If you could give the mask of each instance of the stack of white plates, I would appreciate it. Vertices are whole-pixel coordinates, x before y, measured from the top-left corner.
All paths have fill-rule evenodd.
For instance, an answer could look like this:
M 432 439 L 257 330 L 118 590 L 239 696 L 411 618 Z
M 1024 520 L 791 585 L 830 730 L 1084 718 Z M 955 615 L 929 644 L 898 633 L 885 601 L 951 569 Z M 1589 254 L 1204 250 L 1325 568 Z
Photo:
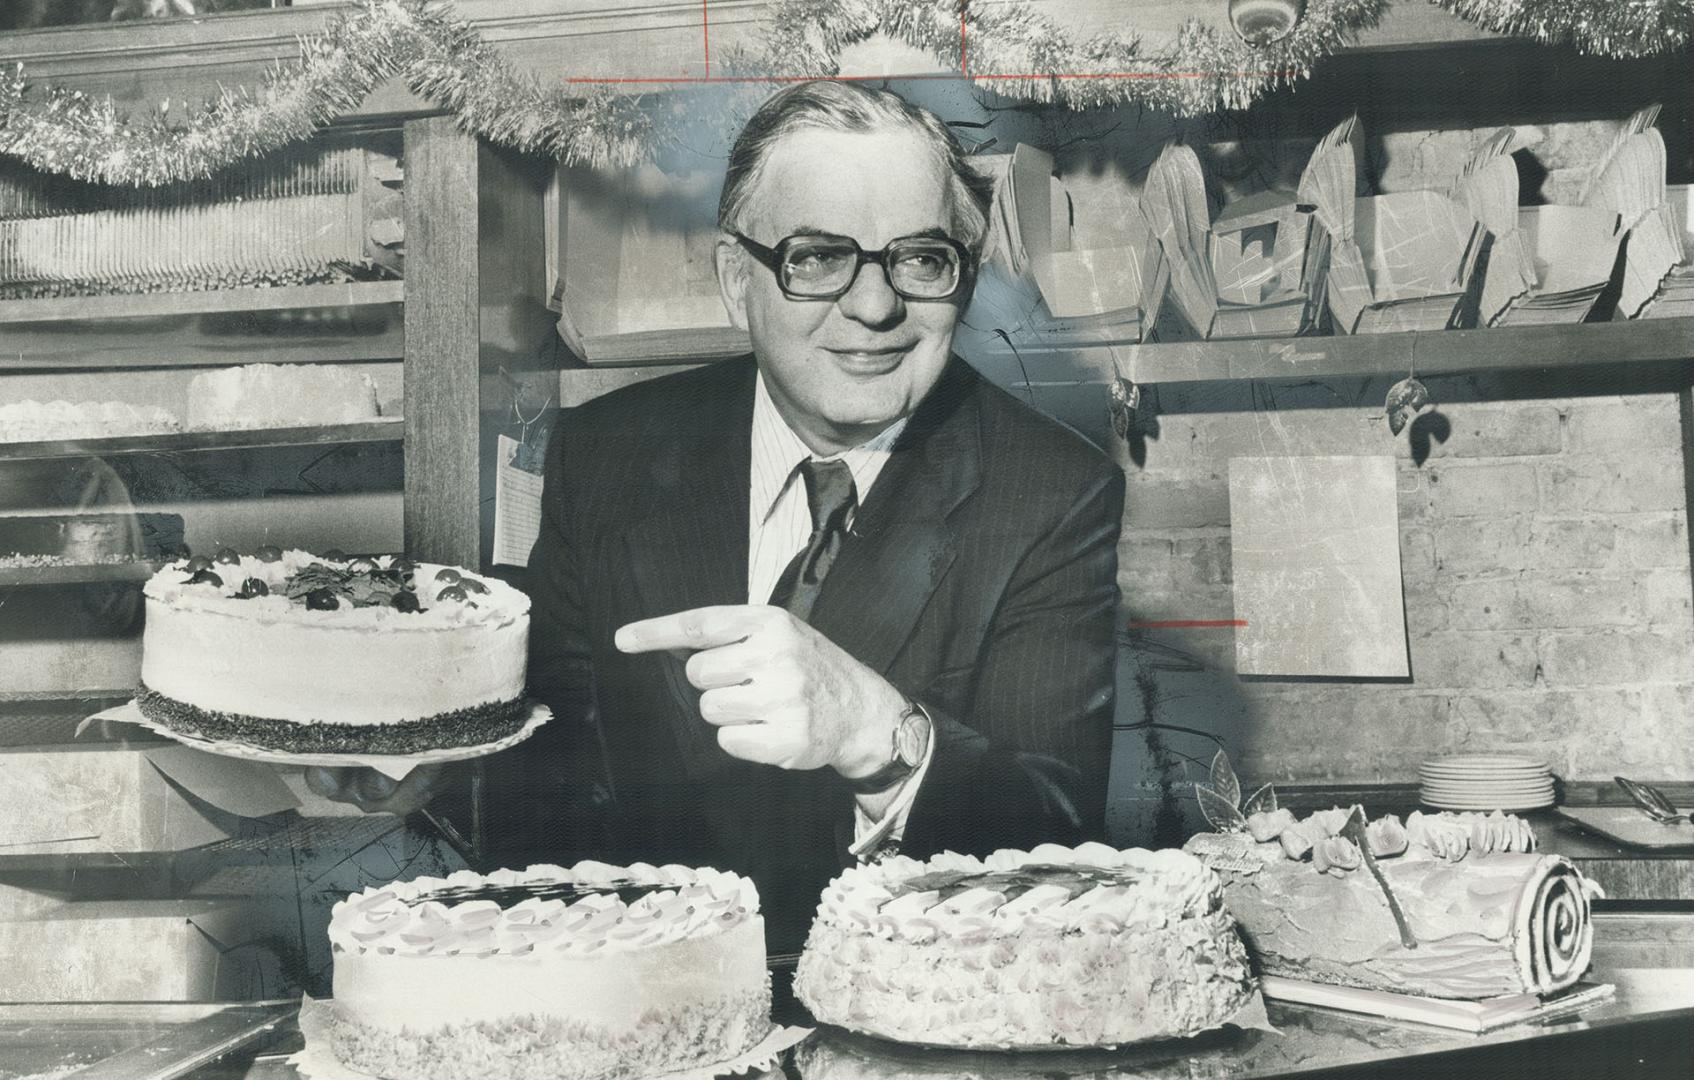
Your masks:
M 1475 754 L 1431 759 L 1420 766 L 1421 800 L 1424 805 L 1440 810 L 1525 811 L 1551 806 L 1555 800 L 1553 779 L 1547 764 L 1525 756 L 1498 754 Z

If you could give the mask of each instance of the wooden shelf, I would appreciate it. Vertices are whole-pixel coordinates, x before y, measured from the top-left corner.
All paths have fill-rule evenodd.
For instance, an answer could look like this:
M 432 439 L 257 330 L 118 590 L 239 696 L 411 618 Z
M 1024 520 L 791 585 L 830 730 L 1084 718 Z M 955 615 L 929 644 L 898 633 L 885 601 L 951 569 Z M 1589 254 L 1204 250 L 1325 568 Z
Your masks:
M 1261 379 L 1402 376 L 1414 370 L 1419 377 L 1493 371 L 1549 371 L 1594 365 L 1664 362 L 1694 359 L 1694 317 L 1556 326 L 1534 326 L 1390 334 L 1149 344 L 1093 345 L 1062 349 L 1019 348 L 1019 355 L 1028 370 L 1047 368 L 1053 376 L 1028 382 L 1034 387 L 1108 381 L 1116 370 L 1140 385 Z M 1013 360 L 1009 352 L 991 349 L 985 356 L 996 362 Z
M 148 366 L 226 366 L 241 362 L 394 360 L 402 356 L 404 281 L 383 281 L 326 285 L 0 301 L 0 370 L 89 369 Z
M 404 301 L 403 281 L 380 281 L 279 287 L 127 294 L 0 301 L 0 325 L 65 321 L 83 321 L 187 315 L 254 312 L 299 309 L 350 308 L 375 304 L 397 304 Z
M 0 587 L 57 586 L 104 583 L 143 582 L 152 576 L 164 563 L 145 561 L 91 564 L 52 564 L 37 566 L 18 566 L 0 565 Z
M 189 452 L 348 443 L 399 442 L 403 437 L 403 417 L 385 417 L 360 423 L 289 428 L 270 428 L 227 431 L 202 431 L 88 439 L 0 444 L 0 460 L 44 459 L 74 457 L 102 457 L 121 454 Z

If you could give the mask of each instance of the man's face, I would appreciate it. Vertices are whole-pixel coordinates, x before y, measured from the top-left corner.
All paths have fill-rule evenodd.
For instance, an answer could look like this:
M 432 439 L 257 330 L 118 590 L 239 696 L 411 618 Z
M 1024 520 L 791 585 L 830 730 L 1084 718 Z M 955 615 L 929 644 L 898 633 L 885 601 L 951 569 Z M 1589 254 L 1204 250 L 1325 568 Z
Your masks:
M 865 263 L 848 291 L 836 300 L 788 300 L 773 273 L 730 240 L 717 249 L 720 284 L 734 324 L 749 331 L 760 368 L 778 410 L 814 452 L 832 453 L 858 445 L 915 408 L 937 380 L 947 360 L 956 323 L 967 295 L 947 301 L 911 301 L 894 293 L 881 266 Z M 750 197 L 740 230 L 754 241 L 773 247 L 789 235 L 818 230 L 852 238 L 866 251 L 879 250 L 894 239 L 937 229 L 952 233 L 949 188 L 944 169 L 917 134 L 902 130 L 860 134 L 805 128 L 783 139 L 770 152 Z

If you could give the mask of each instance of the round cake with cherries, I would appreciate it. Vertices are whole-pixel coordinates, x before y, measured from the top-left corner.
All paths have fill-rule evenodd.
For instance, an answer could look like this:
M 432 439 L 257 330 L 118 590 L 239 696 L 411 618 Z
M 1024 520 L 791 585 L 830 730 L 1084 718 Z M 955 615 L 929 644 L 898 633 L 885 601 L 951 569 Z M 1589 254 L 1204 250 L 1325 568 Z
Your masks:
M 770 985 L 756 888 L 745 878 L 715 869 L 583 862 L 569 869 L 544 865 L 482 876 L 471 871 L 366 889 L 335 905 L 329 930 L 334 962 L 331 1050 L 342 1063 L 376 1077 L 410 1080 L 618 1080 L 728 1062 L 757 1046 L 770 1032 Z
M 796 994 L 819 1021 L 902 1042 L 955 1047 L 1010 1049 L 1107 1046 L 1190 1035 L 1219 1026 L 1258 1002 L 1243 946 L 1223 905 L 1219 877 L 1193 857 L 1178 851 L 1118 850 L 1093 843 L 1072 849 L 1046 844 L 1028 852 L 1003 850 L 984 859 L 947 853 L 924 862 L 900 857 L 848 869 L 825 892 L 796 973 Z
M 139 709 L 150 720 L 180 734 L 283 752 L 397 754 L 486 744 L 519 732 L 530 714 L 524 696 L 529 598 L 503 582 L 456 568 L 386 556 L 371 559 L 270 548 L 244 555 L 230 550 L 172 561 L 148 580 Z

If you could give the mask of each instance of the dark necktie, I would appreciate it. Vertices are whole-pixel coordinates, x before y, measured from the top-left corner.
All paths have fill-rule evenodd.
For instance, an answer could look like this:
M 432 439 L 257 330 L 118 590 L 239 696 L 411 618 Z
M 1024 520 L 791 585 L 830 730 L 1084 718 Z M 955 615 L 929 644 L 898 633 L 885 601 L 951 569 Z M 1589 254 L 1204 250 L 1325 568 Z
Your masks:
M 807 544 L 787 565 L 772 592 L 769 603 L 786 609 L 803 621 L 808 621 L 825 577 L 838 554 L 846 533 L 848 520 L 856 505 L 856 491 L 850 467 L 842 460 L 820 461 L 807 459 L 798 466 L 804 480 L 813 530 Z

